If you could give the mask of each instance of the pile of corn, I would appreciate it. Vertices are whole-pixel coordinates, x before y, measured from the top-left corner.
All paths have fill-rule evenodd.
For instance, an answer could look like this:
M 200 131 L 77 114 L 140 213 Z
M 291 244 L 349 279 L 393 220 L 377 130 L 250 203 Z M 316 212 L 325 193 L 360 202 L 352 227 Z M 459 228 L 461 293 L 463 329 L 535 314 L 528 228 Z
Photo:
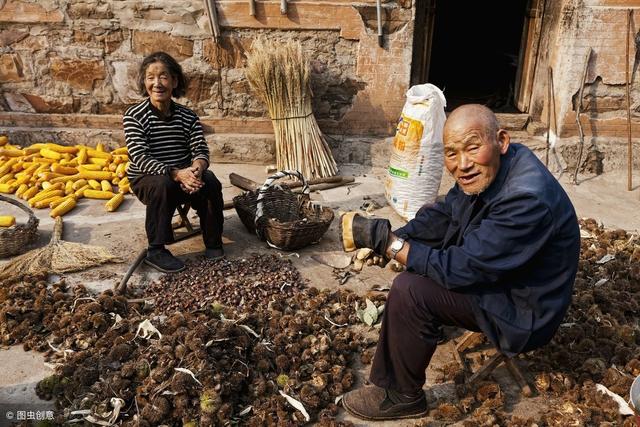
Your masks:
M 51 208 L 50 216 L 54 218 L 65 214 L 74 208 L 81 197 L 107 200 L 105 207 L 107 211 L 114 212 L 124 200 L 124 195 L 130 191 L 129 181 L 126 175 L 129 159 L 126 146 L 109 152 L 99 143 L 95 149 L 83 145 L 65 146 L 52 143 L 37 143 L 25 148 L 9 144 L 7 136 L 0 136 L 0 193 L 14 194 L 18 197 L 28 201 L 29 206 L 40 209 Z

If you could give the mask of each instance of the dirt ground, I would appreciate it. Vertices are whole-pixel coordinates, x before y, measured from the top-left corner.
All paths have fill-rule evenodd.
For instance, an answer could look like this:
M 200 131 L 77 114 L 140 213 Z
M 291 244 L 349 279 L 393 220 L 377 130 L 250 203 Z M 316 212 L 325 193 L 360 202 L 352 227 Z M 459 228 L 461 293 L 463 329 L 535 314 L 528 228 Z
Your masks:
M 76 209 L 64 218 L 65 230 L 63 236 L 65 240 L 105 246 L 122 257 L 123 263 L 107 265 L 67 276 L 67 284 L 81 283 L 98 292 L 113 287 L 120 279 L 138 253 L 146 247 L 144 228 L 145 207 L 130 195 L 116 213 L 106 213 L 101 202 L 83 200 Z M 621 171 L 594 176 L 579 177 L 579 186 L 572 185 L 567 174 L 559 178 L 573 202 L 579 217 L 592 217 L 610 227 L 636 231 L 640 229 L 640 186 L 636 185 L 634 191 L 626 191 L 626 175 Z M 361 294 L 389 287 L 396 272 L 376 267 L 365 267 L 361 273 L 353 276 L 342 286 L 333 274 L 333 268 L 329 265 L 342 262 L 345 256 L 339 242 L 336 220 L 320 243 L 294 253 L 279 252 L 281 256 L 290 258 L 311 285 L 321 288 L 345 287 Z M 0 427 L 5 422 L 4 411 L 26 405 L 39 408 L 52 408 L 52 403 L 40 401 L 35 394 L 34 385 L 40 379 L 50 374 L 41 355 L 33 352 L 25 352 L 18 346 L 0 350 Z M 314 193 L 312 198 L 332 208 L 337 212 L 359 209 L 365 202 L 380 205 L 373 214 L 389 218 L 395 227 L 404 223 L 385 202 L 381 180 L 385 170 L 352 165 L 342 165 L 341 174 L 355 176 L 355 184 Z M 255 252 L 276 252 L 247 232 L 233 210 L 225 210 L 224 247 L 227 257 L 236 258 Z M 494 376 L 508 396 L 507 400 L 512 411 L 530 416 L 545 405 L 539 397 L 523 398 L 504 367 L 497 369 Z M 225 201 L 241 192 L 229 183 L 229 173 L 234 172 L 261 183 L 267 175 L 263 165 L 232 164 L 213 164 L 212 169 L 222 182 Z M 429 398 L 455 396 L 453 384 L 441 384 L 431 387 L 430 383 L 437 374 L 437 368 L 453 360 L 450 342 L 440 346 L 427 373 L 426 388 Z M 199 256 L 204 248 L 199 236 L 170 246 L 172 252 L 184 259 Z M 134 274 L 129 282 L 129 286 L 142 286 L 158 278 L 160 274 L 142 265 Z M 53 221 L 47 215 L 49 211 L 37 211 L 40 220 L 38 245 L 46 244 L 50 237 Z M 439 194 L 444 195 L 454 181 L 445 173 Z M 382 425 L 395 426 L 415 425 L 413 421 L 379 423 Z M 368 368 L 359 370 L 359 385 L 365 381 Z M 352 421 L 357 425 L 372 425 L 349 417 L 343 414 L 343 418 Z M 640 184 L 640 176 L 635 176 L 635 182 Z M 452 336 L 460 334 L 451 330 Z M 370 333 L 377 334 L 373 328 Z

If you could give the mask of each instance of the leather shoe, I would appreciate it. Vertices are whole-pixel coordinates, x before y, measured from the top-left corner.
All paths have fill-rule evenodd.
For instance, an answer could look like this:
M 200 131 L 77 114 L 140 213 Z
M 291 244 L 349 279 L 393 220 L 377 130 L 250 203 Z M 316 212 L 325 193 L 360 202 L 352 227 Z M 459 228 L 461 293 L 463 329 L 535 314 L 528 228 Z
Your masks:
M 425 394 L 421 391 L 415 396 L 406 396 L 390 390 L 375 386 L 367 386 L 352 391 L 345 394 L 342 400 L 343 407 L 351 414 L 362 419 L 376 421 L 425 417 L 428 413 L 428 409 Z
M 165 248 L 156 250 L 150 251 L 149 250 L 144 261 L 146 264 L 164 273 L 174 273 L 182 271 L 186 268 L 185 264 L 180 260 L 171 254 L 171 252 Z
M 206 248 L 204 254 L 205 258 L 206 258 L 210 260 L 218 260 L 223 258 L 224 256 L 224 251 L 222 247 L 218 248 Z

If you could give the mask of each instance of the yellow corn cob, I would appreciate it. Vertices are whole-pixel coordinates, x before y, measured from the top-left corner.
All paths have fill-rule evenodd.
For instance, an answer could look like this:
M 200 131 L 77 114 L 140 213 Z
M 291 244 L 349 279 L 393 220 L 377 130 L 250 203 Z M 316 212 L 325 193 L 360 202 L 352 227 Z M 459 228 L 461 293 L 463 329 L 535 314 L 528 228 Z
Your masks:
M 86 184 L 78 189 L 74 192 L 74 196 L 78 199 L 84 197 L 84 191 L 91 188 L 88 184 Z
M 13 193 L 16 189 L 17 187 L 13 184 L 5 183 L 1 183 L 0 186 L 0 193 L 5 193 L 9 194 Z
M 74 158 L 70 160 L 62 159 L 59 163 L 63 166 L 73 167 L 77 167 L 78 165 L 78 157 L 74 157 Z
M 120 184 L 123 185 L 128 185 L 130 184 L 129 181 L 128 177 L 125 177 L 121 179 Z
M 15 216 L 5 215 L 4 216 L 0 216 L 0 227 L 10 227 L 14 225 L 15 223 Z
M 53 163 L 51 167 L 51 171 L 57 173 L 68 175 L 78 174 L 78 168 L 74 167 L 71 167 L 63 166 L 57 163 Z
M 103 190 L 99 181 L 93 179 L 89 179 L 88 182 L 89 185 L 92 189 L 97 190 Z
M 99 158 L 108 159 L 106 160 L 111 160 L 113 156 L 110 153 L 91 149 L 92 148 L 87 148 L 87 153 L 88 157 Z
M 119 193 L 125 194 L 131 192 L 129 183 L 124 185 L 119 185 L 119 190 L 118 188 Z
M 130 160 L 128 155 L 115 155 L 113 161 L 118 163 L 124 163 Z
M 33 158 L 33 161 L 41 163 L 46 163 L 50 165 L 51 164 L 55 163 L 57 160 L 57 159 L 46 158 L 42 157 L 37 157 Z M 55 153 L 54 151 L 53 153 Z
M 87 185 L 88 181 L 85 179 L 81 179 L 83 178 L 79 179 L 73 183 L 73 189 L 76 190 L 86 185 Z
M 46 146 L 47 149 L 58 152 L 59 153 L 66 153 L 75 154 L 79 151 L 77 147 L 69 146 L 63 146 L 58 144 L 52 143 L 47 143 Z
M 17 179 L 16 180 L 16 184 L 19 185 L 26 184 L 31 179 L 31 175 L 29 174 L 24 174 L 18 177 L 16 174 Z
M 12 166 L 11 171 L 15 173 L 20 171 L 23 170 L 24 166 L 24 163 L 22 159 L 19 160 L 19 161 Z
M 37 148 L 32 146 L 24 149 L 25 155 L 30 155 L 39 154 L 41 148 Z
M 37 209 L 41 209 L 48 208 L 52 202 L 60 200 L 64 197 L 61 196 L 52 196 L 36 202 L 31 206 Z
M 11 158 L 3 164 L 0 168 L 0 176 L 2 176 L 11 170 L 12 166 L 18 162 L 18 158 Z
M 125 147 L 121 147 L 112 151 L 111 153 L 114 155 L 128 154 L 128 149 L 125 145 Z
M 102 167 L 106 166 L 109 162 L 109 159 L 103 158 L 94 157 L 90 157 L 89 159 L 89 163 L 92 164 L 100 165 Z
M 73 194 L 72 193 L 74 192 L 73 186 L 74 182 L 70 180 L 65 183 L 65 189 L 64 187 L 65 195 Z
M 80 165 L 86 163 L 88 159 L 87 150 L 86 148 L 80 148 L 77 157 L 79 166 Z
M 45 199 L 57 196 L 64 196 L 64 191 L 60 190 L 43 190 L 39 192 L 34 196 L 28 200 L 28 204 L 33 207 L 35 203 L 36 203 Z
M 124 194 L 120 193 L 119 193 L 115 195 L 105 204 L 106 209 L 108 212 L 112 212 L 116 210 L 120 206 L 124 199 Z
M 19 197 L 19 199 L 22 195 L 29 187 L 27 184 L 20 184 L 18 188 L 15 193 L 16 197 Z
M 7 157 L 20 157 L 25 155 L 25 154 L 24 150 L 20 149 L 8 148 L 4 148 L 6 149 L 0 149 L 0 157 L 4 156 Z
M 111 182 L 114 185 L 119 185 L 120 180 L 122 180 L 117 176 L 113 178 Z
M 0 184 L 2 184 L 6 183 L 12 179 L 14 179 L 15 175 L 13 173 L 9 173 L 7 174 L 6 174 L 1 177 L 0 178 Z
M 43 181 L 41 185 L 44 191 L 45 190 L 49 190 L 53 185 L 54 184 L 49 181 Z M 54 189 L 58 189 L 56 188 L 51 188 Z
M 126 169 L 127 163 L 120 163 L 117 167 L 115 172 L 118 177 L 120 178 L 124 178 L 126 175 Z
M 79 166 L 79 170 L 82 171 L 82 170 L 89 171 L 98 171 L 102 170 L 102 166 L 95 164 L 83 164 Z
M 29 199 L 37 194 L 39 190 L 39 188 L 35 186 L 31 186 L 33 187 L 29 187 L 21 196 L 23 200 L 29 200 Z
M 114 192 L 112 186 L 110 182 L 106 180 L 102 180 L 100 183 L 102 191 Z
M 108 168 L 107 169 L 112 172 L 115 172 L 117 168 L 118 165 L 114 162 L 111 162 L 108 166 Z
M 43 148 L 47 148 L 47 143 L 37 143 L 33 144 L 26 148 L 33 149 L 35 149 L 39 151 L 39 150 Z
M 78 174 L 72 175 L 66 175 L 58 176 L 52 179 L 51 180 L 52 183 L 65 183 L 69 181 L 75 181 L 81 178 L 79 172 Z
M 75 201 L 76 199 L 74 194 L 69 194 L 54 201 L 49 204 L 49 208 L 54 209 L 66 200 L 73 198 Z
M 74 197 L 65 198 L 65 199 L 51 210 L 50 215 L 53 219 L 59 216 L 62 216 L 71 210 L 75 207 L 77 202 Z
M 103 143 L 98 143 L 96 146 L 96 150 L 101 152 L 105 152 L 104 145 Z
M 114 193 L 112 192 L 95 190 L 91 189 L 88 189 L 84 191 L 84 197 L 88 198 L 99 199 L 111 199 L 114 195 Z
M 81 178 L 88 179 L 104 180 L 109 180 L 113 179 L 114 174 L 112 172 L 106 171 L 92 171 L 84 170 L 81 168 L 79 173 Z
M 62 158 L 62 154 L 52 150 L 48 148 L 44 148 L 40 150 L 40 155 L 45 158 L 56 160 L 60 160 Z
M 38 172 L 36 175 L 39 179 L 44 180 L 51 180 L 55 178 L 67 176 L 65 175 L 59 174 L 52 172 Z
M 8 142 L 8 137 L 6 135 L 2 135 L 1 137 L 0 135 L 0 146 L 6 145 Z

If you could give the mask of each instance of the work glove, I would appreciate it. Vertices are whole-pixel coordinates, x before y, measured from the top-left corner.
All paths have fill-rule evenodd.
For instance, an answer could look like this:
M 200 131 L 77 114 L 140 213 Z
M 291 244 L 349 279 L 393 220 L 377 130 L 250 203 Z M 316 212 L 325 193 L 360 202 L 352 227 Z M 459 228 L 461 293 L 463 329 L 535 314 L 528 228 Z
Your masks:
M 340 230 L 341 240 L 345 251 L 350 252 L 360 248 L 370 248 L 377 254 L 384 257 L 388 246 L 388 240 L 391 229 L 390 221 L 383 219 L 371 219 L 363 217 L 356 212 L 349 212 L 341 215 Z

